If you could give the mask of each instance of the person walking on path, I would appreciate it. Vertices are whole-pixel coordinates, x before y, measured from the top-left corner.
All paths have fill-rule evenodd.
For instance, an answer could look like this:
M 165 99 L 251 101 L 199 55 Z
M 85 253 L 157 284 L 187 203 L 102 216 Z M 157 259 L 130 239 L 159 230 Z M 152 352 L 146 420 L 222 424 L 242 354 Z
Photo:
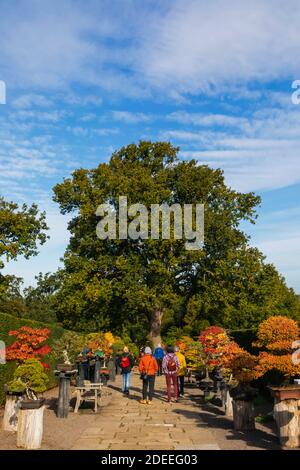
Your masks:
M 119 367 L 120 367 L 123 380 L 122 385 L 122 390 L 124 394 L 129 395 L 130 383 L 131 371 L 134 364 L 134 360 L 132 356 L 129 354 L 129 350 L 127 346 L 125 346 L 123 350 L 123 354 L 120 356 L 119 361 Z
M 175 349 L 175 353 L 179 361 L 179 368 L 177 373 L 178 383 L 178 395 L 180 396 L 184 396 L 184 382 L 185 376 L 187 372 L 187 366 L 185 357 L 183 353 L 181 353 L 178 346 L 176 346 Z
M 142 400 L 140 400 L 140 404 L 147 404 L 151 405 L 154 393 L 155 379 L 156 374 L 158 370 L 158 365 L 156 359 L 152 355 L 152 351 L 150 347 L 146 347 L 143 355 L 140 360 L 138 368 L 141 375 L 143 385 L 142 392 Z
M 166 378 L 168 403 L 172 402 L 171 401 L 171 389 L 173 384 L 174 401 L 177 402 L 178 398 L 177 372 L 178 372 L 180 365 L 178 357 L 175 355 L 174 348 L 169 345 L 166 349 L 166 355 L 164 356 L 162 368 Z
M 158 371 L 157 375 L 159 376 L 162 375 L 162 364 L 164 356 L 164 351 L 160 344 L 159 343 L 154 351 L 154 356 L 157 362 L 158 366 Z

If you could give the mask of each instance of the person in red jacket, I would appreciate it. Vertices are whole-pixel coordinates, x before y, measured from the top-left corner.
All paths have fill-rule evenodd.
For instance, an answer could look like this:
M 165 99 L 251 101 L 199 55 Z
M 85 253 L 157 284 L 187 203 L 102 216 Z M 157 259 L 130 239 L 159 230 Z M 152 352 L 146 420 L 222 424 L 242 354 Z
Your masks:
M 122 390 L 125 395 L 129 395 L 130 383 L 131 371 L 133 367 L 134 363 L 134 361 L 133 357 L 129 354 L 129 350 L 127 346 L 125 346 L 123 350 L 123 354 L 121 355 L 119 359 L 118 364 L 121 370 L 122 378 L 123 376 L 122 385 Z
M 146 347 L 144 352 L 144 356 L 140 359 L 139 366 L 139 370 L 143 383 L 142 396 L 142 400 L 140 400 L 140 404 L 152 404 L 153 394 L 154 396 L 155 377 L 157 373 L 158 369 L 158 365 L 156 359 L 152 355 L 152 351 L 150 347 Z

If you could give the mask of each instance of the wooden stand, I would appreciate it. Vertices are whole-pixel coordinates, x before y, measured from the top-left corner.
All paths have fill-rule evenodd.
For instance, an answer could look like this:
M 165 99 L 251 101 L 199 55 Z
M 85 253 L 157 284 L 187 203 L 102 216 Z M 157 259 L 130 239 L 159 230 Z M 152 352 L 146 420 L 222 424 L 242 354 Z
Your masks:
M 229 417 L 233 417 L 233 400 L 231 396 L 230 395 L 229 390 L 226 385 L 225 387 L 222 391 L 222 398 L 224 411 L 226 416 Z
M 291 448 L 296 448 L 300 447 L 300 399 L 287 399 L 279 401 L 280 400 L 275 399 L 274 412 L 274 418 L 278 427 L 279 433 L 280 444 L 284 447 Z
M 55 374 L 59 376 L 59 392 L 57 412 L 57 418 L 67 418 L 69 410 L 70 402 L 70 381 L 72 376 L 78 371 L 73 370 L 71 371 L 55 371 Z
M 237 400 L 233 400 L 232 405 L 233 409 L 233 413 L 234 429 L 237 430 L 250 431 L 255 429 L 254 409 L 253 402 L 251 401 Z
M 15 395 L 6 395 L 6 400 L 3 421 L 3 430 L 6 431 L 11 432 L 15 432 L 17 431 L 18 423 L 18 401 L 19 397 Z
M 18 419 L 17 442 L 17 447 L 28 449 L 39 449 L 41 446 L 43 431 L 43 417 L 45 406 L 41 406 L 40 408 L 36 409 L 20 409 Z

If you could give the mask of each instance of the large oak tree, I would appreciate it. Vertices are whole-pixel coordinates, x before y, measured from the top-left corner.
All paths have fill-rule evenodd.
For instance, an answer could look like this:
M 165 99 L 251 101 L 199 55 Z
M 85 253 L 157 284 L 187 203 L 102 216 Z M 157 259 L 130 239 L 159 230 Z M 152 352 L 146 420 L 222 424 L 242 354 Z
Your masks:
M 79 169 L 69 178 L 54 187 L 54 199 L 59 203 L 62 214 L 69 213 L 73 215 L 69 228 L 71 236 L 64 258 L 63 286 L 60 292 L 60 305 L 58 314 L 65 326 L 85 330 L 93 330 L 104 328 L 119 332 L 126 329 L 134 339 L 148 330 L 150 339 L 155 343 L 160 341 L 161 325 L 189 325 L 194 328 L 204 320 L 229 327 L 247 327 L 257 325 L 260 320 L 275 313 L 299 315 L 299 305 L 292 290 L 288 290 L 273 266 L 265 263 L 261 253 L 248 245 L 248 236 L 239 229 L 240 222 L 246 220 L 254 223 L 260 198 L 252 193 L 240 193 L 227 186 L 221 170 L 198 164 L 195 160 L 182 161 L 177 158 L 178 149 L 169 143 L 141 141 L 138 145 L 131 144 L 113 153 L 109 163 L 102 163 L 95 169 Z M 205 207 L 205 241 L 201 249 L 194 251 L 186 250 L 184 240 L 118 240 L 99 240 L 96 235 L 96 227 L 99 220 L 95 213 L 99 204 L 108 203 L 118 211 L 119 196 L 127 196 L 129 204 L 142 203 L 149 209 L 151 204 L 190 204 L 203 203 Z

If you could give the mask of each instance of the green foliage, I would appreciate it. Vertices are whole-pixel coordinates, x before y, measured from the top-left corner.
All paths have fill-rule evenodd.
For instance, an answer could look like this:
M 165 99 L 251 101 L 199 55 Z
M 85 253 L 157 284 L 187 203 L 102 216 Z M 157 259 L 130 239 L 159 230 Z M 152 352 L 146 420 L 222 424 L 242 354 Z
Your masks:
M 21 292 L 23 282 L 22 278 L 11 275 L 2 276 L 0 272 L 0 312 L 20 317 L 26 317 L 28 313 L 28 309 L 26 305 L 25 301 Z
M 25 393 L 28 398 L 33 399 L 37 398 L 37 394 L 46 391 L 49 380 L 48 376 L 44 371 L 43 365 L 36 359 L 27 359 L 22 365 L 18 366 L 14 372 L 13 376 L 13 380 L 8 384 L 8 390 L 11 392 L 20 392 Z
M 84 336 L 74 332 L 70 331 L 66 331 L 60 338 L 54 341 L 53 346 L 53 354 L 55 358 L 59 361 L 63 361 L 64 362 L 66 358 L 65 353 L 66 353 L 68 359 L 72 364 L 76 358 L 82 350 L 86 343 Z
M 7 313 L 22 318 L 44 322 L 53 323 L 57 321 L 56 313 L 57 309 L 57 299 L 56 295 L 61 285 L 61 276 L 60 271 L 53 274 L 48 273 L 44 274 L 40 273 L 36 278 L 37 283 L 36 287 L 27 287 L 22 293 L 22 288 L 23 280 L 15 276 L 8 275 L 0 277 L 0 312 Z
M 49 322 L 53 322 L 57 321 L 56 313 L 58 308 L 57 303 L 57 294 L 61 286 L 62 280 L 62 275 L 59 269 L 56 273 L 52 274 L 48 273 L 44 274 L 40 273 L 36 278 L 37 283 L 36 287 L 30 287 L 24 290 L 24 298 L 28 313 L 26 316 L 38 321 Z
M 138 346 L 134 343 L 132 341 L 129 337 L 124 337 L 119 339 L 113 344 L 113 351 L 115 354 L 119 354 L 124 351 L 123 350 L 123 349 L 126 345 L 129 349 L 130 354 L 136 357 L 140 356 L 139 355 L 139 350 Z
M 45 232 L 48 228 L 45 221 L 45 213 L 39 213 L 37 205 L 33 204 L 29 207 L 24 203 L 21 208 L 15 203 L 6 201 L 0 196 L 0 231 L 1 235 L 0 244 L 0 258 L 3 257 L 8 261 L 15 258 L 19 255 L 23 255 L 26 259 L 33 255 L 37 255 L 37 243 L 44 244 L 47 238 Z

